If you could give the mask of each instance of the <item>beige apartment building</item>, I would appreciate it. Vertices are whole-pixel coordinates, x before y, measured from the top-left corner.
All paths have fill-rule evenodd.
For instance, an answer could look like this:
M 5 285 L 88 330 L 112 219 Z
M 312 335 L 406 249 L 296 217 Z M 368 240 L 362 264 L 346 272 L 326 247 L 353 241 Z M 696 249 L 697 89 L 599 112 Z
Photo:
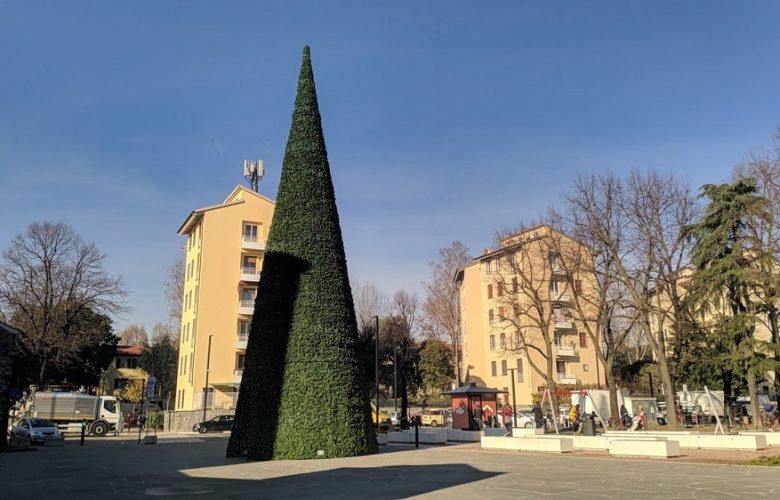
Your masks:
M 457 273 L 455 279 L 458 284 L 463 356 L 463 377 L 469 379 L 479 378 L 488 386 L 509 391 L 507 398 L 511 403 L 513 392 L 518 406 L 532 406 L 534 395 L 540 394 L 547 387 L 545 376 L 548 358 L 553 368 L 554 382 L 559 393 L 580 388 L 599 386 L 604 383 L 604 371 L 598 360 L 592 341 L 584 329 L 582 318 L 592 317 L 580 306 L 578 314 L 573 306 L 574 294 L 595 293 L 595 281 L 577 271 L 590 256 L 585 246 L 545 225 L 538 225 L 502 239 L 498 250 L 488 249 Z M 513 370 L 515 386 L 511 383 Z
M 180 340 L 180 353 L 176 391 L 176 410 L 201 410 L 205 406 L 210 409 L 229 409 L 235 407 L 243 370 L 246 346 L 265 248 L 265 244 L 275 205 L 273 201 L 246 187 L 237 186 L 222 203 L 194 210 L 179 228 L 178 234 L 188 238 L 184 248 L 186 255 L 185 278 Z

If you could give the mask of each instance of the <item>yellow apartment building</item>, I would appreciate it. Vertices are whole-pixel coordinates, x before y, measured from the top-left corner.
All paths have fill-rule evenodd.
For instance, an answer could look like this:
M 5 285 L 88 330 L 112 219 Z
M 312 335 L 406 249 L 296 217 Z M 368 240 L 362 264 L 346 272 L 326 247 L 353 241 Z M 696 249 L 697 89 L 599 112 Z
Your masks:
M 470 264 L 457 272 L 455 279 L 458 285 L 464 372 L 466 378 L 479 378 L 488 386 L 509 391 L 508 402 L 515 395 L 518 406 L 532 406 L 534 395 L 544 391 L 547 360 L 552 364 L 556 388 L 560 390 L 597 386 L 604 384 L 604 374 L 591 341 L 580 318 L 593 316 L 574 313 L 573 308 L 573 294 L 594 293 L 596 281 L 575 273 L 582 260 L 590 258 L 587 248 L 574 240 L 544 225 L 538 225 L 502 239 L 498 250 L 487 249 Z M 513 368 L 515 387 L 511 382 Z M 533 368 L 532 362 L 541 372 Z
M 245 351 L 265 248 L 265 244 L 275 205 L 273 201 L 248 188 L 239 185 L 219 204 L 194 210 L 179 228 L 178 235 L 187 236 L 184 293 L 181 323 L 180 352 L 176 391 L 176 411 L 204 409 L 204 401 L 208 409 L 229 409 L 235 407 L 244 364 Z
M 653 296 L 656 300 L 653 314 L 649 317 L 652 331 L 660 343 L 663 343 L 667 356 L 673 355 L 675 348 L 673 332 L 674 323 L 673 316 L 674 312 L 672 303 L 667 293 L 663 292 Z M 701 328 L 708 330 L 717 329 L 717 324 L 722 318 L 730 315 L 728 302 L 724 296 L 720 303 L 709 304 L 708 308 L 699 310 L 695 319 Z M 686 267 L 680 270 L 674 281 L 674 285 L 680 298 L 684 298 L 689 290 L 694 270 L 690 267 Z M 766 314 L 756 316 L 754 336 L 757 340 L 768 342 L 772 341 L 772 331 Z M 757 380 L 758 393 L 767 395 L 773 392 L 775 372 L 769 371 L 765 373 L 764 380 Z

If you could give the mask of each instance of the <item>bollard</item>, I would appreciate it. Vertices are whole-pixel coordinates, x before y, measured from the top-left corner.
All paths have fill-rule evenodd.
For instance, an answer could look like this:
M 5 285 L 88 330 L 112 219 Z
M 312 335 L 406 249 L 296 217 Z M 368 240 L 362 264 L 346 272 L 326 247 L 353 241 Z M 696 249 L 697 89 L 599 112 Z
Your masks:
M 415 419 L 415 447 L 419 449 L 419 432 L 420 416 L 416 416 Z
M 80 446 L 84 446 L 86 427 L 87 425 L 85 421 L 82 421 L 81 424 Z

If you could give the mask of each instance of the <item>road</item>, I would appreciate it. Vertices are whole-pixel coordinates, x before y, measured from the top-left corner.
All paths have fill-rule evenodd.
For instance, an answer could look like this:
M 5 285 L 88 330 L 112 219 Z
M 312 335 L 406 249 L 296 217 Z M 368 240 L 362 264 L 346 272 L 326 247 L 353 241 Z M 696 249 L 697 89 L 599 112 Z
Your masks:
M 780 469 L 726 465 L 697 464 L 663 461 L 635 461 L 575 456 L 556 456 L 483 451 L 475 444 L 418 449 L 390 446 L 377 455 L 344 459 L 273 462 L 249 462 L 245 460 L 223 458 L 227 435 L 192 435 L 162 437 L 157 445 L 139 445 L 131 438 L 89 439 L 84 447 L 80 447 L 77 440 L 69 440 L 63 448 L 39 448 L 33 452 L 0 454 L 2 480 L 1 499 L 42 498 L 71 499 L 109 498 L 113 499 L 154 497 L 255 498 L 328 498 L 381 499 L 418 497 L 425 498 L 470 499 L 562 497 L 595 499 L 604 498 L 780 498 Z

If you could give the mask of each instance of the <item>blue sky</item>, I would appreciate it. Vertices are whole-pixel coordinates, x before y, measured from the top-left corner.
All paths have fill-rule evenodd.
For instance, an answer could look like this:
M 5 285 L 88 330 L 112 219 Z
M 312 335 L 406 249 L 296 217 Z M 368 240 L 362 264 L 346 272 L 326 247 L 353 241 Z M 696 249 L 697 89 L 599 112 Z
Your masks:
M 260 192 L 275 197 L 290 119 L 302 46 L 310 44 L 351 277 L 376 281 L 388 294 L 402 287 L 418 292 L 438 249 L 459 238 L 475 252 L 490 244 L 497 229 L 539 216 L 546 206 L 556 203 L 577 171 L 647 169 L 677 172 L 693 185 L 723 181 L 748 149 L 767 144 L 780 121 L 780 3 L 773 1 L 735 2 L 700 1 L 612 2 L 548 1 L 264 2 L 164 1 L 160 2 L 0 1 L 0 196 L 3 206 L 0 230 L 1 247 L 34 220 L 64 220 L 108 254 L 107 268 L 125 279 L 132 311 L 117 320 L 117 329 L 132 321 L 148 325 L 167 318 L 163 289 L 166 268 L 182 254 L 177 229 L 191 209 L 220 202 L 241 179 L 242 159 L 265 159 L 267 174 Z

